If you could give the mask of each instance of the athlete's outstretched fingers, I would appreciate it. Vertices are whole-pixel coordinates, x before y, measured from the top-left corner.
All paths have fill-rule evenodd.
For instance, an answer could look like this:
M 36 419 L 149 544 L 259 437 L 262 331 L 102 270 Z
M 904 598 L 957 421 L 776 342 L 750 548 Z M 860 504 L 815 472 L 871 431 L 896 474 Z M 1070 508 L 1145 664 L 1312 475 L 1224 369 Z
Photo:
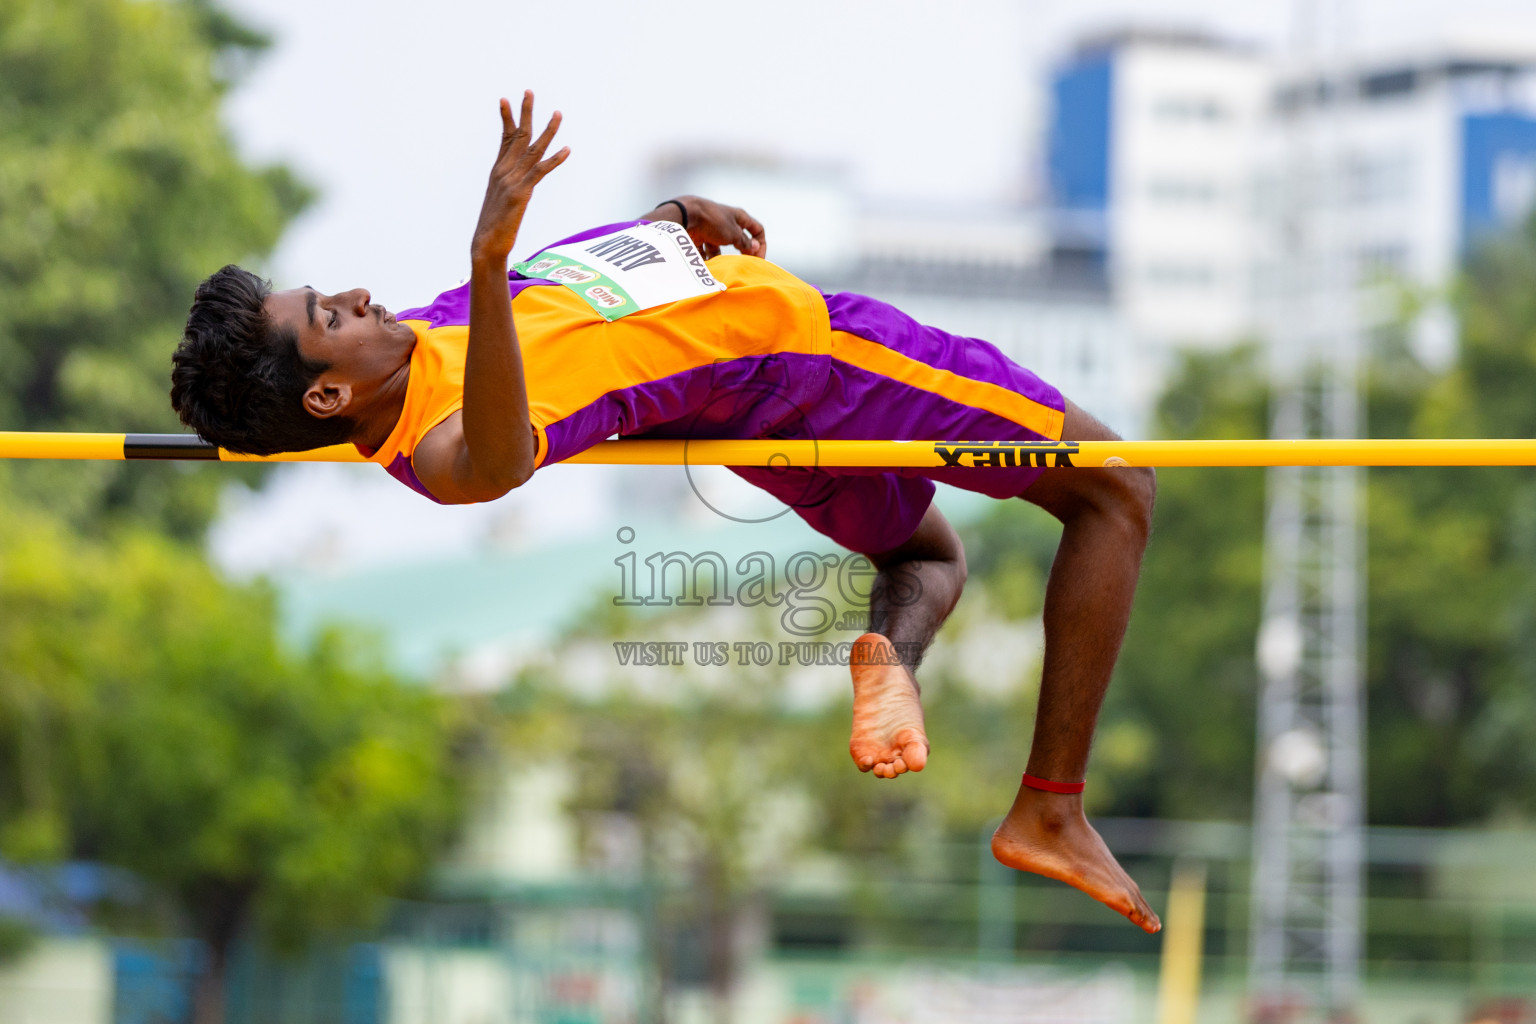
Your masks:
M 503 147 L 519 134 L 529 134 L 527 130 L 527 120 L 531 113 L 531 93 L 525 91 L 522 104 L 523 114 L 523 119 L 522 123 L 514 121 L 510 101 L 504 97 L 500 99 L 500 111 L 503 124 Z
M 545 129 L 536 140 L 531 143 L 527 151 L 530 159 L 541 162 L 536 166 L 541 174 L 545 174 L 565 158 L 559 153 L 555 154 L 558 159 L 544 160 L 544 155 L 548 147 L 553 140 L 563 120 L 563 116 L 559 111 L 555 111 Z M 568 154 L 568 147 L 562 147 L 562 153 Z
M 567 147 L 546 160 L 542 159 L 561 122 L 561 115 L 556 112 L 541 136 L 530 144 L 534 97 L 531 89 L 522 93 L 522 123 L 514 122 L 510 101 L 505 97 L 500 98 L 498 106 L 503 129 L 499 148 L 491 169 L 479 220 L 472 243 L 475 250 L 507 256 L 515 242 L 524 211 L 534 189 L 544 177 L 563 162 L 570 153 Z
M 530 147 L 530 151 L 538 158 L 542 158 L 544 152 L 554 137 L 562 121 L 562 115 L 560 111 L 555 111 L 552 116 L 546 128 Z
M 563 163 L 570 154 L 569 146 L 563 148 L 547 159 L 535 166 L 535 182 L 540 181 L 554 169 Z

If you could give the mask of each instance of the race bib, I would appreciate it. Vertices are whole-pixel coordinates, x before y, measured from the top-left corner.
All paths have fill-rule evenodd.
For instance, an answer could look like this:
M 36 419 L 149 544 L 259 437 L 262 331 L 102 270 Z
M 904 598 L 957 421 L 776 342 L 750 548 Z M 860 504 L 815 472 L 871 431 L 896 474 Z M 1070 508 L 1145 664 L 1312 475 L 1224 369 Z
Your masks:
M 548 248 L 529 260 L 514 264 L 514 269 L 526 277 L 543 279 L 569 287 L 607 321 L 659 305 L 725 290 L 725 285 L 712 278 L 703 257 L 680 224 L 656 222 L 626 228 L 611 234 Z

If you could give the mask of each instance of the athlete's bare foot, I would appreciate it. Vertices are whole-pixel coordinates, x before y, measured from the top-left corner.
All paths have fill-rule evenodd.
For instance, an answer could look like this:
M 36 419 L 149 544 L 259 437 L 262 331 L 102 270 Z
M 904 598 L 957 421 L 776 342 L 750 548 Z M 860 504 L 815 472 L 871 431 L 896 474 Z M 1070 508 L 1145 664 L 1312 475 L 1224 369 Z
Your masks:
M 1130 878 L 1083 815 L 1080 796 L 1048 793 L 1022 786 L 1011 809 L 991 840 L 991 849 L 996 860 L 1010 867 L 1039 874 L 1067 883 L 1127 917 L 1149 934 L 1161 930 L 1160 921 L 1142 896 L 1136 883 Z
M 867 632 L 855 642 L 850 660 L 854 694 L 852 731 L 849 750 L 860 770 L 884 778 L 892 778 L 908 771 L 921 771 L 926 764 L 928 746 L 917 684 L 909 669 L 900 663 L 889 640 L 881 634 Z

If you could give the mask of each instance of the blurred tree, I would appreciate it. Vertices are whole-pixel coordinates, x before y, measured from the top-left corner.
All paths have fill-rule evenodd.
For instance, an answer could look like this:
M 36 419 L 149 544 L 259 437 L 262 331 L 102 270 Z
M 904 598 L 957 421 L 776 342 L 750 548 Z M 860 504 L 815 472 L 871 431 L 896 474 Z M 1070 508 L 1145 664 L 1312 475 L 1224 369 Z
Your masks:
M 164 538 L 199 538 L 225 481 L 252 470 L 177 464 L 0 464 L 0 819 L 0 853 L 22 861 L 78 856 L 126 866 L 172 897 L 212 955 L 197 998 L 198 1021 L 217 1020 L 229 944 L 253 923 L 278 943 L 296 944 L 323 930 L 363 923 L 381 908 L 381 895 L 409 885 L 442 847 L 461 813 L 460 740 L 468 728 L 454 705 L 391 680 L 339 633 L 298 655 L 280 646 L 271 595 L 222 582 L 198 556 Z M 244 163 L 218 117 L 226 90 L 268 42 L 209 0 L 8 0 L 0 5 L 0 384 L 0 429 L 178 430 L 167 396 L 169 361 L 197 282 L 226 262 L 260 263 L 312 193 L 286 169 Z
M 1147 734 L 1146 757 L 1132 777 L 1119 781 L 1112 810 L 1120 815 L 1198 819 L 1243 819 L 1251 806 L 1257 678 L 1253 652 L 1261 605 L 1264 517 L 1264 471 L 1256 469 L 1190 468 L 1160 472 L 1154 533 L 1129 631 L 1103 717 L 1102 730 L 1137 727 Z M 1240 348 L 1226 353 L 1189 355 L 1157 406 L 1155 431 L 1165 437 L 1246 438 L 1267 436 L 1266 390 L 1254 349 Z
M 659 881 L 649 944 L 662 985 L 652 1015 L 664 1014 L 667 991 L 675 983 L 702 984 L 710 994 L 714 1019 L 728 1022 L 741 958 L 741 925 L 779 865 L 805 841 L 797 812 L 804 797 L 793 768 L 806 754 L 795 734 L 800 718 L 784 712 L 782 675 L 769 667 L 657 668 L 648 671 L 669 674 L 668 694 L 659 700 L 636 693 L 634 675 L 617 669 L 592 699 L 569 696 L 575 687 L 562 666 L 572 661 L 590 664 L 592 659 L 555 655 L 540 669 L 529 671 L 502 698 L 516 737 L 507 745 L 523 754 L 565 759 L 575 773 L 575 788 L 567 807 L 579 824 L 589 864 L 602 873 L 638 873 L 643 880 Z M 638 849 L 614 848 L 616 819 L 631 822 Z M 622 615 L 605 623 L 618 636 L 631 635 L 635 624 Z M 563 649 L 566 656 L 590 639 L 577 636 Z M 583 679 L 579 690 L 590 693 L 594 679 Z
M 1500 812 L 1529 816 L 1536 796 L 1536 470 L 1447 468 L 1372 469 L 1367 476 L 1367 732 L 1368 820 L 1374 824 L 1440 826 L 1472 824 Z M 1111 774 L 1104 813 L 1181 818 L 1246 818 L 1251 804 L 1256 677 L 1253 652 L 1262 596 L 1263 472 L 1237 469 L 1180 469 L 1161 472 L 1155 529 L 1125 647 L 1103 712 L 1094 770 L 1097 789 L 1106 738 L 1134 734 L 1144 737 L 1145 759 Z M 1467 267 L 1461 291 L 1462 339 L 1456 363 L 1442 372 L 1412 358 L 1398 331 L 1385 331 L 1376 340 L 1367 383 L 1368 433 L 1378 437 L 1536 437 L 1536 292 L 1535 221 L 1476 254 Z M 1240 349 L 1229 353 L 1187 356 L 1158 405 L 1155 429 L 1162 436 L 1215 438 L 1265 436 L 1266 394 L 1256 350 Z M 976 574 L 991 587 L 1009 568 L 998 564 Z M 1048 550 L 1025 544 L 1039 570 Z
M 1371 823 L 1432 826 L 1474 823 L 1499 806 L 1528 805 L 1536 775 L 1536 698 L 1530 686 L 1536 655 L 1522 653 L 1536 623 L 1536 551 L 1528 539 L 1536 522 L 1536 495 L 1530 471 L 1515 469 L 1372 469 L 1367 476 L 1367 727 L 1368 819 Z M 1264 479 L 1262 470 L 1190 468 L 1160 472 L 1156 524 L 1126 642 L 1101 720 L 1101 737 L 1135 729 L 1147 737 L 1145 761 L 1113 776 L 1107 814 L 1193 819 L 1246 819 L 1251 805 L 1257 677 L 1253 654 L 1262 598 Z M 1471 270 L 1464 311 L 1467 326 L 1461 359 L 1448 374 L 1433 374 L 1391 341 L 1377 347 L 1367 386 L 1370 436 L 1524 436 L 1530 411 L 1512 396 L 1536 386 L 1536 373 L 1509 357 L 1513 340 L 1536 331 L 1536 316 L 1522 325 L 1513 304 L 1520 290 L 1490 291 L 1494 281 L 1519 279 L 1511 265 L 1529 257 L 1508 249 L 1490 254 Z M 1267 396 L 1255 350 L 1188 356 L 1158 405 L 1156 429 L 1162 436 L 1212 438 L 1265 436 Z
M 142 530 L 124 533 L 109 544 L 81 542 L 38 514 L 9 508 L 0 548 L 0 849 L 14 859 L 75 856 L 128 867 L 177 902 L 186 926 L 208 945 L 210 963 L 197 992 L 197 1024 L 220 1020 L 224 971 L 232 943 L 253 924 L 280 946 L 295 946 L 324 931 L 369 924 L 383 907 L 383 897 L 411 885 L 450 839 L 462 813 L 464 741 L 473 734 L 460 705 L 393 680 L 362 655 L 358 640 L 332 633 L 302 656 L 280 646 L 272 597 L 262 589 L 224 584 L 201 560 Z
M 1528 468 L 1473 469 L 1373 470 L 1370 489 L 1369 784 L 1371 820 L 1382 823 L 1431 826 L 1470 823 L 1503 812 L 1529 818 L 1536 807 L 1536 472 Z M 1448 372 L 1435 374 L 1416 368 L 1405 353 L 1390 351 L 1373 372 L 1372 428 L 1378 435 L 1536 437 L 1536 304 L 1530 282 L 1536 279 L 1536 220 L 1477 251 L 1466 267 L 1460 290 L 1461 336 L 1457 360 Z
M 1251 801 L 1256 675 L 1252 654 L 1261 597 L 1264 472 L 1252 469 L 1186 468 L 1160 472 L 1154 535 L 1145 560 L 1132 621 L 1101 717 L 1091 772 L 1090 811 L 1101 814 L 1202 819 L 1246 817 Z M 1266 433 L 1265 386 L 1253 348 L 1243 347 L 1225 352 L 1186 354 L 1155 409 L 1154 436 L 1213 438 L 1263 437 Z M 989 591 L 1038 596 L 1055 550 L 1058 529 L 1020 528 L 1033 522 L 1005 503 L 965 537 L 974 580 Z M 1029 721 L 1018 724 L 1018 758 L 1027 755 Z M 1016 598 L 1011 618 L 1039 614 Z
M 0 310 L 0 429 L 179 430 L 167 400 L 169 365 L 196 283 L 226 262 L 263 260 L 312 194 L 284 167 L 251 168 L 242 162 L 219 119 L 220 102 L 233 77 L 267 42 L 205 0 L 72 0 L 9 0 L 0 6 Z M 9 486 L 46 500 L 55 514 L 85 524 L 104 511 L 139 515 L 184 537 L 198 534 L 212 512 L 219 484 L 231 469 L 82 463 L 18 466 Z
M 707 987 L 718 1019 L 728 1019 L 744 924 L 766 908 L 766 897 L 784 878 L 785 866 L 821 856 L 847 857 L 862 946 L 898 949 L 922 945 L 975 948 L 975 929 L 947 913 L 933 913 L 949 931 L 911 935 L 912 907 L 891 907 L 886 895 L 894 878 L 935 876 L 931 858 L 957 838 L 961 873 L 975 872 L 980 828 L 996 823 L 1009 805 L 1025 760 L 1039 666 L 1029 638 L 1037 624 L 1001 622 L 998 612 L 1038 617 L 1040 581 L 1031 564 L 1000 552 L 1017 592 L 993 591 L 979 581 L 923 674 L 928 729 L 935 751 L 924 773 L 894 782 L 860 774 L 848 754 L 850 695 L 846 667 L 829 665 L 788 667 L 781 663 L 779 611 L 668 612 L 664 625 L 608 607 L 586 617 L 587 627 L 559 644 L 500 696 L 511 736 L 506 745 L 528 758 L 558 760 L 573 768 L 576 785 L 568 806 L 582 832 L 589 867 L 603 876 L 641 870 L 656 892 L 651 946 L 660 977 L 670 984 Z M 623 667 L 608 643 L 639 637 L 683 642 L 683 665 Z M 971 653 L 996 650 L 998 628 L 1022 637 L 1019 658 L 974 665 Z M 725 664 L 698 664 L 695 639 L 730 639 Z M 1017 506 L 1014 537 L 1044 528 L 1038 544 L 1049 544 L 1052 529 Z M 735 644 L 760 643 L 775 653 L 770 665 L 743 664 Z M 851 641 L 853 634 L 828 633 L 817 642 Z

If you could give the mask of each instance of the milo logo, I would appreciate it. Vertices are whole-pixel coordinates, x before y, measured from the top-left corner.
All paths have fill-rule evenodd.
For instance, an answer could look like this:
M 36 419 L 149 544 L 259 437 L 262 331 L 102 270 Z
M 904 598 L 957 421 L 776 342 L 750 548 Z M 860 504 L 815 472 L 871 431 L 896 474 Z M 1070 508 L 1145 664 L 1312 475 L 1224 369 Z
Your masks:
M 585 290 L 584 294 L 594 302 L 610 309 L 623 305 L 627 302 L 624 297 L 601 285 L 596 285 Z
M 547 257 L 530 265 L 525 272 L 525 276 L 538 276 L 554 267 L 558 266 L 561 262 L 560 257 Z
M 548 279 L 571 285 L 584 284 L 599 279 L 601 275 L 596 272 L 574 265 L 563 266 L 549 274 Z

